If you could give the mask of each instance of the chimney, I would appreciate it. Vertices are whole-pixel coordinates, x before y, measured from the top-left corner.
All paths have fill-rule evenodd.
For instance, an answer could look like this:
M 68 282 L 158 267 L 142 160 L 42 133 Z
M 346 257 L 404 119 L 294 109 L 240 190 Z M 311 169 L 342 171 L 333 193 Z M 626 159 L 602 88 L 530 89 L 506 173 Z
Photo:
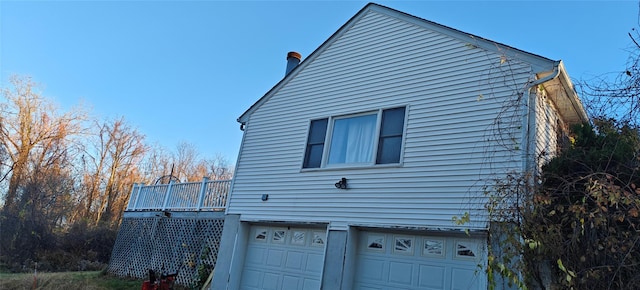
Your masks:
M 291 51 L 293 52 L 288 52 L 287 57 L 287 64 L 286 69 L 285 76 L 287 75 L 300 63 L 301 59 L 301 54 L 297 52 Z

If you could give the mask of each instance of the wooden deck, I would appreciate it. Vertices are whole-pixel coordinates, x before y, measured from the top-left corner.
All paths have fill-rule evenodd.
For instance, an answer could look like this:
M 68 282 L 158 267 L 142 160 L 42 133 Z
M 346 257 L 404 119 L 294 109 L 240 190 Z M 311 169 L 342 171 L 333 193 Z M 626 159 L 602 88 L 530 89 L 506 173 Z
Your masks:
M 231 180 L 209 180 L 205 178 L 202 182 L 174 183 L 155 185 L 134 184 L 126 211 L 126 212 L 149 211 L 225 211 L 227 199 L 230 190 Z

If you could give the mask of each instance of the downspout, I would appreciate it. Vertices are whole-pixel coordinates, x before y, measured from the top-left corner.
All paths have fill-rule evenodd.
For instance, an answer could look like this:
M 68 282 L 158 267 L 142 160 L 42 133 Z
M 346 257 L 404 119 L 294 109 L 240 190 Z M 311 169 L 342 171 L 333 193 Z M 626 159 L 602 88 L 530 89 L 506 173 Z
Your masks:
M 533 81 L 526 87 L 525 92 L 527 99 L 526 107 L 527 107 L 525 127 L 525 151 L 523 168 L 525 173 L 534 173 L 534 163 L 530 156 L 533 156 L 535 148 L 535 143 L 534 142 L 536 134 L 536 94 L 531 94 L 531 89 L 536 87 L 541 84 L 552 80 L 556 78 L 560 75 L 560 61 L 555 61 L 553 70 L 551 74 L 540 79 Z M 534 185 L 534 176 L 531 174 L 527 179 L 529 185 Z M 531 187 L 527 186 L 526 189 L 528 195 Z
M 540 79 L 530 82 L 525 88 L 524 94 L 526 95 L 526 110 L 524 124 L 526 127 L 523 135 L 525 150 L 523 166 L 523 173 L 528 174 L 525 178 L 524 198 L 530 197 L 533 192 L 533 186 L 535 186 L 535 177 L 534 173 L 535 163 L 534 155 L 536 143 L 535 144 L 536 130 L 536 121 L 537 93 L 531 93 L 531 90 L 544 83 L 552 80 L 556 78 L 560 75 L 560 61 L 555 61 L 553 65 L 553 71 L 548 75 Z M 519 207 L 522 198 L 519 193 L 516 198 L 516 202 Z M 550 269 L 548 263 L 544 263 L 541 267 Z M 523 279 L 522 273 L 519 271 L 518 278 Z M 518 213 L 518 220 L 521 217 Z

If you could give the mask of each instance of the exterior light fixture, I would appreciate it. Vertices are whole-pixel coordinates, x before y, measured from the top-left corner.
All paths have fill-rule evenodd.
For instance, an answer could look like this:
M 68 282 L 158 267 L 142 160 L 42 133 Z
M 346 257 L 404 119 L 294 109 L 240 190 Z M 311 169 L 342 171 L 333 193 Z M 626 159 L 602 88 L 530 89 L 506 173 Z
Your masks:
M 347 189 L 347 179 L 343 177 L 344 178 L 340 178 L 342 179 L 336 183 L 335 182 L 335 187 L 339 189 Z

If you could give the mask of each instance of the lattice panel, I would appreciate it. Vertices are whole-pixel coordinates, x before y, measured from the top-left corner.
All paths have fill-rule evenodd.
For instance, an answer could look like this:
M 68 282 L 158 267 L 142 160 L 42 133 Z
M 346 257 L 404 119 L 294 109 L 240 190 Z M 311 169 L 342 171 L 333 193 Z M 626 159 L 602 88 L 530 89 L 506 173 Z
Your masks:
M 214 266 L 219 249 L 219 244 L 222 233 L 224 219 L 167 218 L 163 217 L 151 217 L 139 218 L 125 217 L 122 223 L 113 249 L 109 268 L 109 272 L 122 277 L 147 278 L 149 269 L 159 272 L 172 273 L 178 271 L 177 284 L 188 286 L 196 284 L 199 278 L 198 269 L 206 271 L 205 280 Z

